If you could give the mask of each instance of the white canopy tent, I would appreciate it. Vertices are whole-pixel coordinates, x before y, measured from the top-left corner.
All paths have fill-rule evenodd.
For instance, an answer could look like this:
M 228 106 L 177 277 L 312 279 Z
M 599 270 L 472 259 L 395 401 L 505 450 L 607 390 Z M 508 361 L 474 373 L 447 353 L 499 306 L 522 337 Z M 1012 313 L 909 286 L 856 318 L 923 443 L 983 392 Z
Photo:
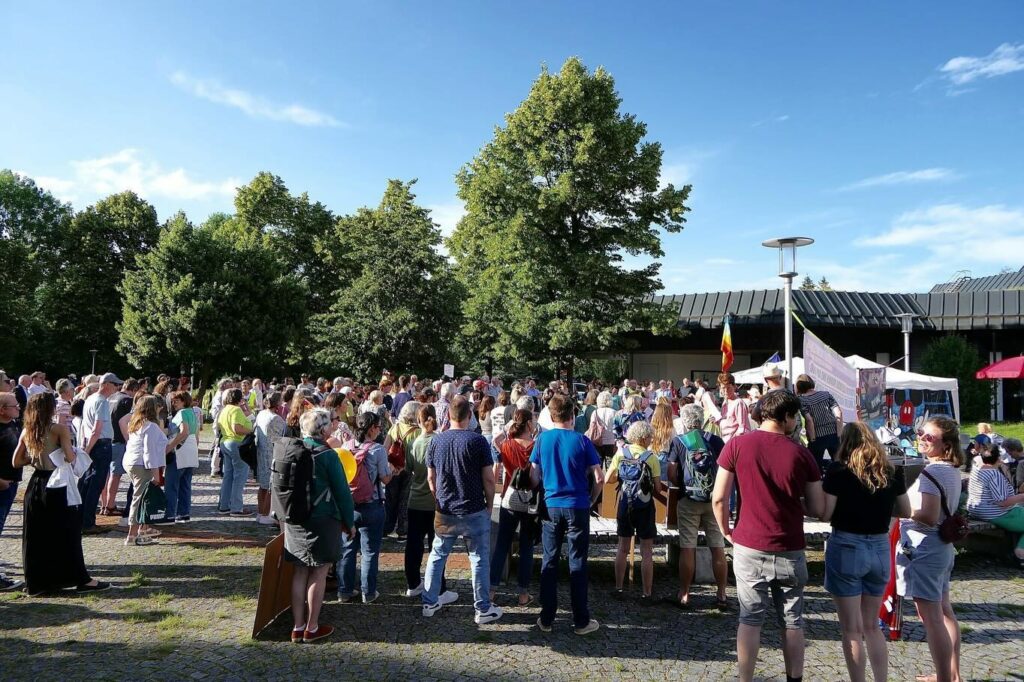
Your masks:
M 951 393 L 954 416 L 959 423 L 960 415 L 958 384 L 956 378 L 941 378 L 901 370 L 894 367 L 886 367 L 886 390 L 899 389 L 942 391 L 947 391 Z M 778 367 L 785 375 L 787 362 L 781 361 L 774 363 L 767 363 L 763 366 L 733 373 L 737 385 L 748 384 L 763 384 L 764 367 Z M 852 355 L 845 358 L 850 365 L 858 369 L 880 368 L 884 366 L 857 355 Z M 798 375 L 804 373 L 804 363 L 802 357 L 793 357 L 794 374 Z

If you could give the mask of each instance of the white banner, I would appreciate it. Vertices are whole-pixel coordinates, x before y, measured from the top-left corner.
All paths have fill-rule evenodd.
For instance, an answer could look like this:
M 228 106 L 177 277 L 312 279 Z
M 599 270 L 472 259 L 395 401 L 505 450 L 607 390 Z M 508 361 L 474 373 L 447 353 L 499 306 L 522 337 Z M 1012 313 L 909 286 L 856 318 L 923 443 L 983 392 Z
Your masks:
M 841 356 L 808 330 L 804 329 L 803 344 L 803 355 L 805 372 L 814 380 L 816 388 L 830 392 L 842 409 L 844 422 L 857 421 L 857 401 L 858 371 Z
M 443 374 L 450 378 L 454 378 L 455 369 L 453 364 L 443 364 Z

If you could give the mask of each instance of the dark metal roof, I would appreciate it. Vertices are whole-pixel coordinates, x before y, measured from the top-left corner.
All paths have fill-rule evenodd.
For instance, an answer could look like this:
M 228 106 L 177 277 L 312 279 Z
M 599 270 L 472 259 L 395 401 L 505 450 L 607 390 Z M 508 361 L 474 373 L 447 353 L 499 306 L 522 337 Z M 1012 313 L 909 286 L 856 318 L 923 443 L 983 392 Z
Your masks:
M 962 277 L 952 281 L 935 285 L 929 293 L 969 292 L 1024 289 L 1024 266 L 1019 271 L 978 278 Z
M 896 329 L 901 328 L 900 313 L 915 314 L 914 330 L 955 330 L 1024 328 L 1024 290 L 910 294 L 796 290 L 792 293 L 795 312 L 806 325 Z M 721 326 L 724 316 L 728 313 L 734 325 L 767 325 L 781 323 L 784 312 L 783 290 L 756 290 L 749 291 L 715 292 L 669 296 L 653 296 L 653 302 L 678 309 L 680 327 L 689 328 L 716 328 Z

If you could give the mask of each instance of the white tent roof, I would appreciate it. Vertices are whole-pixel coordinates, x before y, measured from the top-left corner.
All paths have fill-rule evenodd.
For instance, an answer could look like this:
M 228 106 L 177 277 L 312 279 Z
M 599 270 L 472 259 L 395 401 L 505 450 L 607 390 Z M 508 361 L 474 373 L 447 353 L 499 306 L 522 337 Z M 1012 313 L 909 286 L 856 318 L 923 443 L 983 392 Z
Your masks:
M 901 370 L 894 367 L 886 367 L 886 389 L 909 389 L 952 392 L 952 401 L 956 418 L 959 422 L 959 400 L 958 383 L 955 378 L 935 377 Z M 763 384 L 764 366 L 733 373 L 737 384 Z M 858 369 L 879 368 L 884 366 L 857 355 L 852 355 L 845 358 L 850 365 Z M 793 361 L 793 370 L 795 375 L 803 374 L 804 370 L 803 358 L 794 356 Z M 766 363 L 766 366 L 778 367 L 785 375 L 788 363 L 782 361 L 775 363 Z

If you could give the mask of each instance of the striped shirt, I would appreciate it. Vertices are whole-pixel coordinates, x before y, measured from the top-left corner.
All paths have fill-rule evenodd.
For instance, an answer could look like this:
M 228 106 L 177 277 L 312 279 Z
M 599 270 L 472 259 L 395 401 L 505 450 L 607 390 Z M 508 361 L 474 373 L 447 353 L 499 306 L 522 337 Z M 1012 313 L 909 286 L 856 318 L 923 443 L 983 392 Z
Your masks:
M 988 520 L 1001 516 L 1009 511 L 1009 508 L 1000 506 L 997 503 L 1013 495 L 1013 490 L 1009 482 L 999 469 L 977 467 L 972 470 L 969 482 L 967 508 L 972 517 L 983 520 Z
M 817 390 L 812 394 L 806 394 L 799 397 L 803 412 L 810 414 L 814 424 L 815 437 L 838 435 L 836 418 L 833 409 L 838 407 L 838 403 L 828 391 Z

